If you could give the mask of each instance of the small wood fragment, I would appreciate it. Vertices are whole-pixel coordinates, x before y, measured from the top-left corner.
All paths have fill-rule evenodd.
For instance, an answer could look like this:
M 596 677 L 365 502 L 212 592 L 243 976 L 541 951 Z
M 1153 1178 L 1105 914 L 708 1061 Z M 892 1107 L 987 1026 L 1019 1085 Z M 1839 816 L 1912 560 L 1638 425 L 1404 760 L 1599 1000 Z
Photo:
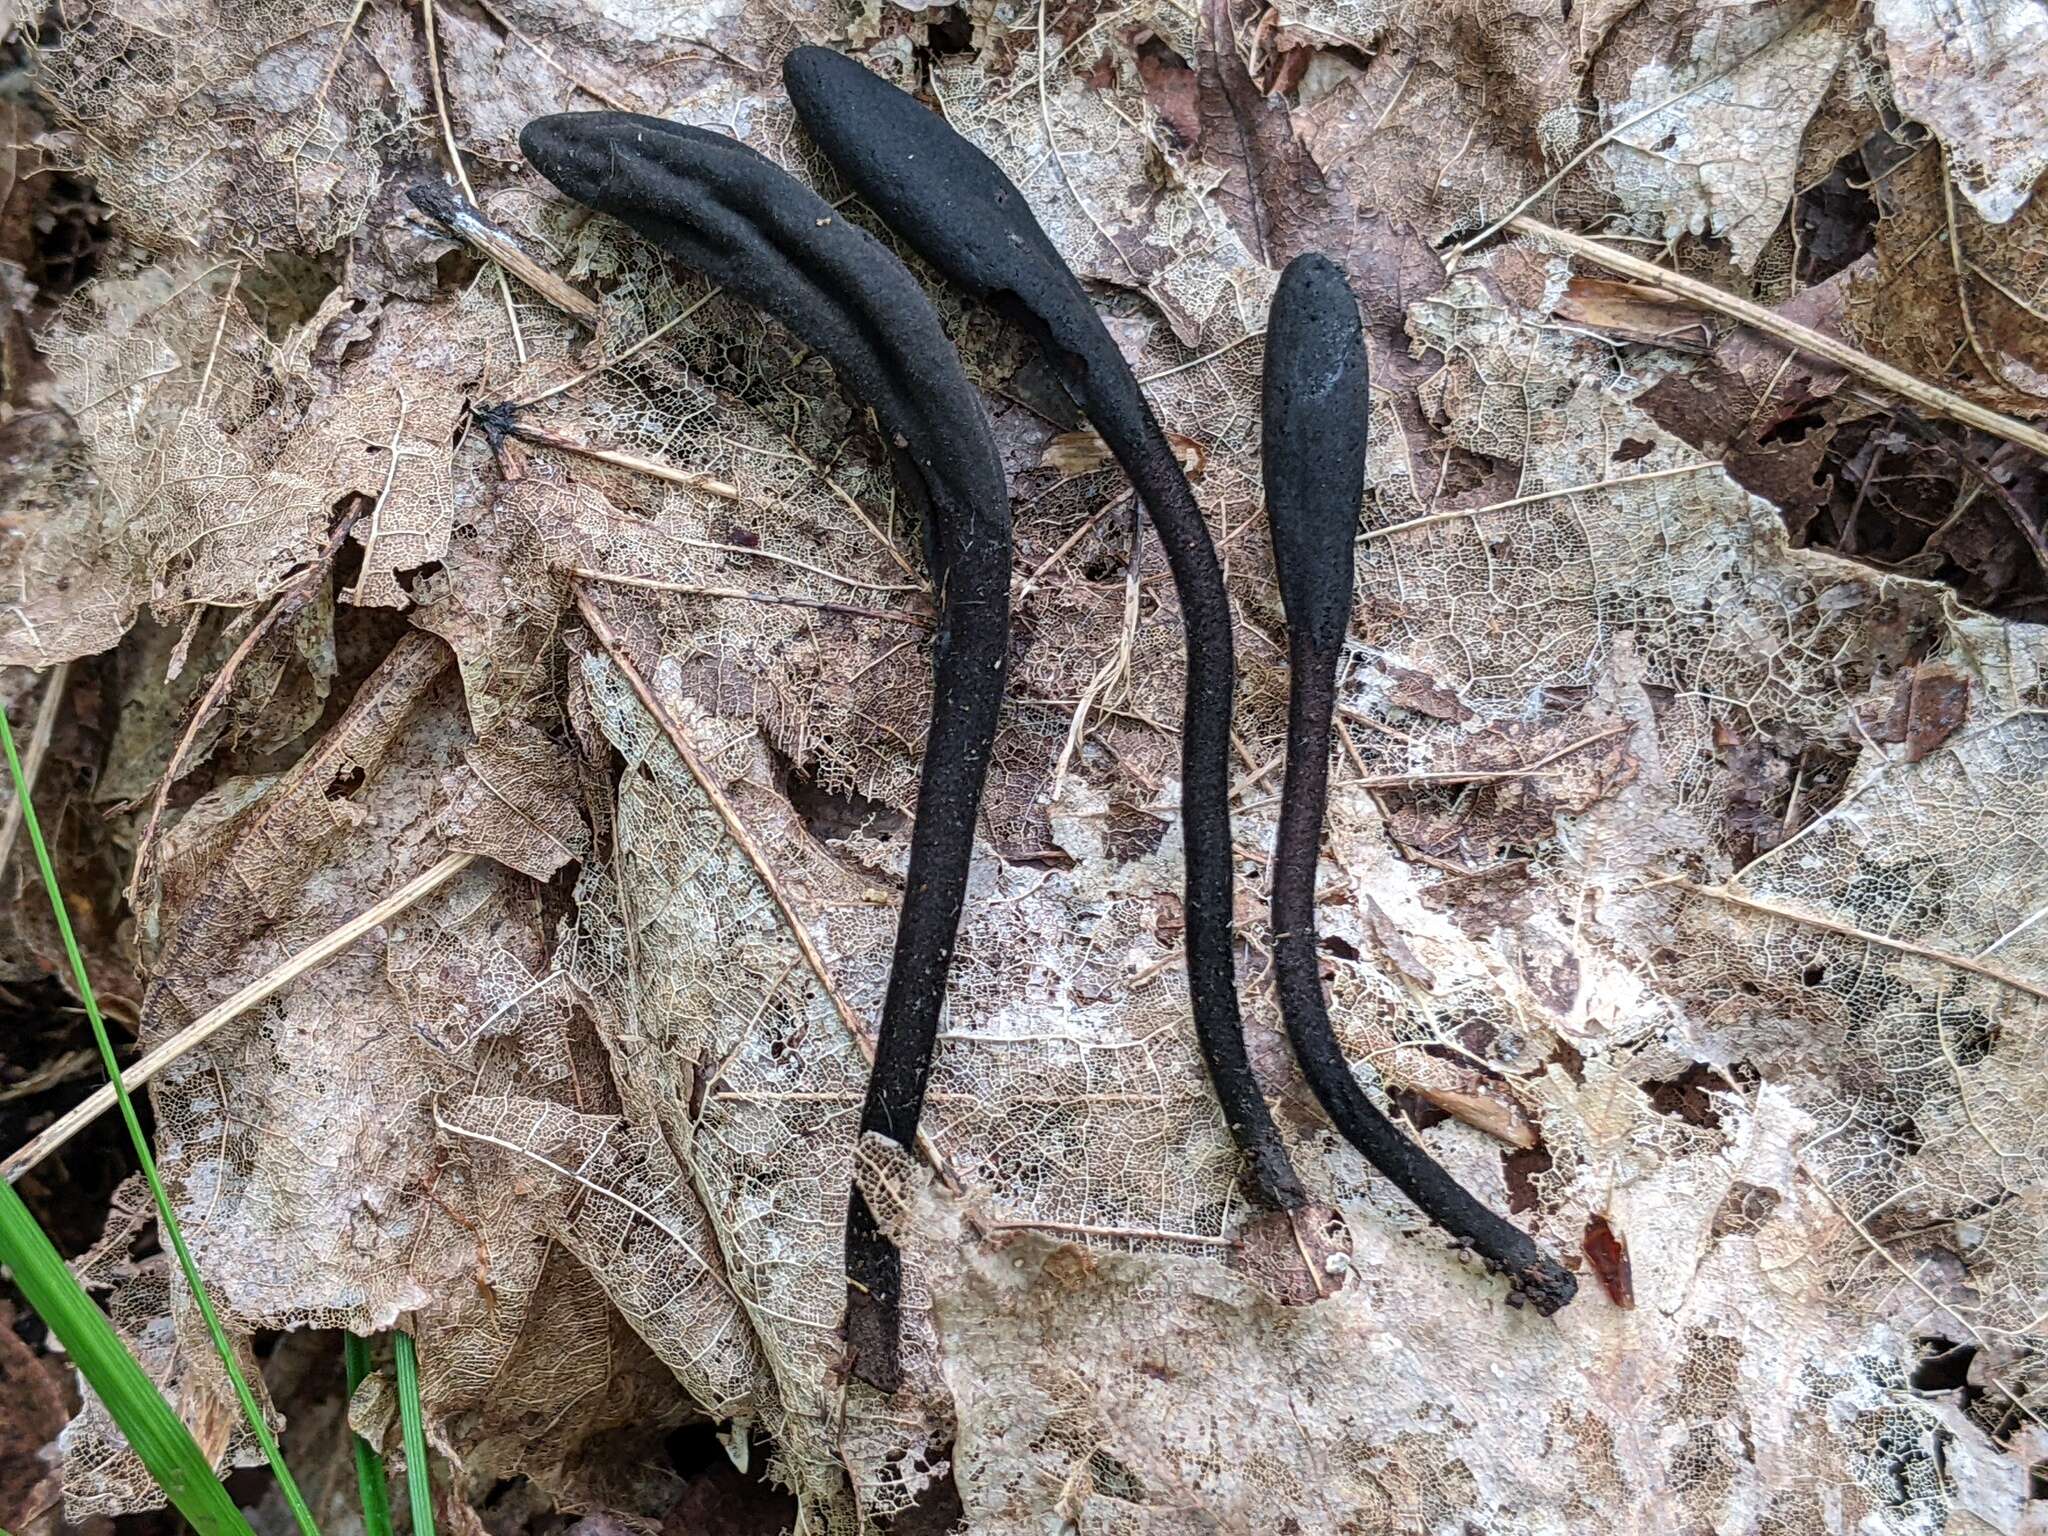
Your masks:
M 510 235 L 496 226 L 456 190 L 437 180 L 424 180 L 408 188 L 408 196 L 416 208 L 441 227 L 524 282 L 547 302 L 596 330 L 600 320 L 599 305 L 525 251 Z

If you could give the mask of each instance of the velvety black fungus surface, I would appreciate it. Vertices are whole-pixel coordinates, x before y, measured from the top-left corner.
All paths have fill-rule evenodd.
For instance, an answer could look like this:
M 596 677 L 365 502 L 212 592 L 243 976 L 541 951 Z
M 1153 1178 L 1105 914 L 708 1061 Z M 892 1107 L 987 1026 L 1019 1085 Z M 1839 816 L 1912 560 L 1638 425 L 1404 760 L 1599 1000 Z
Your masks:
M 1006 674 L 1011 541 L 1007 485 L 985 410 L 922 292 L 897 257 L 772 163 L 728 137 L 637 115 L 607 112 L 543 117 L 522 131 L 521 147 L 538 170 L 576 200 L 617 217 L 676 257 L 769 313 L 829 359 L 851 396 L 873 409 L 896 455 L 900 480 L 923 514 L 928 562 L 941 609 L 933 647 L 934 693 L 901 917 L 861 1127 L 910 1148 L 915 1142 L 968 873 L 974 830 Z M 899 1385 L 900 1259 L 856 1187 L 847 1213 L 848 1340 L 855 1373 L 886 1391 Z
M 1358 309 L 1340 268 L 1323 256 L 1310 254 L 1289 264 L 1276 291 L 1266 332 L 1263 413 L 1263 471 L 1276 570 L 1289 629 L 1290 685 L 1288 744 L 1271 898 L 1278 992 L 1289 1035 L 1305 1077 L 1339 1131 L 1433 1220 L 1510 1277 L 1518 1293 L 1547 1314 L 1571 1300 L 1575 1279 L 1520 1231 L 1469 1194 L 1419 1146 L 1398 1131 L 1360 1089 L 1334 1037 L 1323 998 L 1315 917 L 1315 884 L 1326 805 L 1336 677 L 1353 601 L 1354 549 L 1366 459 L 1368 368 Z
M 1187 678 L 1183 725 L 1183 833 L 1185 845 L 1187 954 L 1195 1027 L 1215 1089 L 1262 1199 L 1283 1210 L 1308 1203 L 1247 1059 L 1235 988 L 1233 956 L 1233 870 L 1228 803 L 1229 732 L 1235 677 L 1231 614 L 1215 550 L 1187 481 L 1133 374 L 1077 280 L 1037 222 L 1022 194 L 994 163 L 916 101 L 837 52 L 805 46 L 787 56 L 783 77 L 799 115 L 819 146 L 871 207 L 935 269 L 1028 328 L 1132 481 L 1162 541 L 1178 591 L 1186 631 Z

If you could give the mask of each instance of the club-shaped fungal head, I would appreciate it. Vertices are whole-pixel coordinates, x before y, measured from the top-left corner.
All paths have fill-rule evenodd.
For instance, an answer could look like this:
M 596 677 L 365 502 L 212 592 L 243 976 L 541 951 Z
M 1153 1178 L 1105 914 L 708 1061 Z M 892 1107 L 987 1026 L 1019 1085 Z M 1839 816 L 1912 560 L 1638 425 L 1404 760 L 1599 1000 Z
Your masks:
M 556 114 L 532 120 L 520 132 L 520 146 L 528 161 L 563 192 L 588 206 L 619 218 L 661 244 L 715 239 L 715 230 L 705 227 L 704 212 L 720 200 L 706 185 L 706 173 L 726 159 L 744 172 L 750 158 L 771 170 L 772 165 L 733 139 L 645 115 L 606 111 Z
M 807 131 L 865 202 L 930 263 L 976 296 L 1014 295 L 1027 311 L 1061 330 L 1054 317 L 1087 298 L 1033 214 L 1024 195 L 993 161 L 917 100 L 848 57 L 825 47 L 805 46 L 791 51 L 782 66 L 786 89 Z
M 1368 427 L 1368 365 L 1358 307 L 1341 269 L 1321 254 L 1305 254 L 1288 264 L 1271 305 L 1265 340 L 1263 410 L 1263 475 L 1277 575 L 1290 632 L 1303 637 L 1318 654 L 1334 655 L 1348 628 L 1353 588 L 1353 548 L 1363 489 Z
M 771 260 L 783 233 L 809 219 L 821 230 L 831 228 L 831 208 L 764 157 L 728 136 L 639 114 L 607 111 L 557 114 L 533 120 L 520 131 L 521 149 L 531 164 L 571 198 L 621 220 L 662 247 L 800 331 L 803 309 L 830 310 L 830 301 L 784 268 L 804 264 Z
M 1007 486 L 987 414 L 923 292 L 895 255 L 768 159 L 727 135 L 632 113 L 592 112 L 543 116 L 521 130 L 521 148 L 534 167 L 568 195 L 623 222 L 730 291 L 764 310 L 827 357 L 856 401 L 872 407 L 897 451 L 907 456 L 946 515 L 927 522 L 935 583 L 944 584 L 955 552 L 948 543 L 1000 516 L 1007 537 Z
M 834 308 L 830 295 L 817 294 L 818 276 L 806 270 L 851 251 L 856 260 L 872 261 L 881 248 L 859 231 L 835 219 L 831 207 L 773 163 L 730 136 L 639 114 L 607 111 L 558 114 L 535 119 L 520 132 L 521 149 L 533 166 L 570 197 L 614 217 L 799 330 L 784 311 Z M 792 237 L 807 242 L 800 252 L 788 249 Z M 893 274 L 879 269 L 874 278 L 885 285 Z M 793 281 L 790 266 L 805 280 Z

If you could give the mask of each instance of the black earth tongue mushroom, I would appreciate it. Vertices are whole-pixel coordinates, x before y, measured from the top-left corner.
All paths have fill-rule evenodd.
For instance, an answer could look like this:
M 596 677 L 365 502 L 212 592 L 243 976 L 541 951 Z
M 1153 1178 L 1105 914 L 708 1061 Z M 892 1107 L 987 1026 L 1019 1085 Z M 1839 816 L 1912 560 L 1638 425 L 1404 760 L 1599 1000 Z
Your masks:
M 1030 332 L 1134 485 L 1164 546 L 1180 601 L 1187 648 L 1182 763 L 1182 823 L 1186 868 L 1186 951 L 1195 1028 L 1216 1093 L 1262 1200 L 1292 1213 L 1309 1204 L 1248 1060 L 1233 976 L 1234 875 L 1228 800 L 1228 751 L 1235 675 L 1231 613 L 1216 552 L 1185 476 L 1128 365 L 1072 271 L 1037 222 L 1023 194 L 992 161 L 916 100 L 829 48 L 801 47 L 784 60 L 784 81 L 803 124 L 832 163 L 894 231 L 943 275 L 1018 322 Z
M 927 558 L 940 609 L 933 645 L 934 693 L 896 942 L 860 1127 L 911 1149 L 915 1143 L 968 873 L 974 832 L 1007 666 L 1011 530 L 1006 480 L 986 412 L 921 289 L 893 254 L 768 160 L 726 136 L 633 114 L 603 112 L 538 118 L 522 131 L 521 148 L 537 169 L 571 197 L 621 220 L 683 262 L 764 310 L 829 359 L 851 397 L 872 408 L 894 453 L 900 481 L 922 514 Z M 846 1228 L 847 1336 L 853 1373 L 886 1392 L 900 1385 L 901 1258 L 857 1186 L 851 1192 Z
M 1308 254 L 1288 265 L 1271 306 L 1265 340 L 1262 455 L 1267 512 L 1289 637 L 1290 687 L 1286 764 L 1270 893 L 1278 994 L 1294 1050 L 1307 1082 L 1344 1137 L 1432 1220 L 1509 1278 L 1517 1293 L 1547 1315 L 1573 1299 L 1576 1280 L 1530 1238 L 1473 1197 L 1419 1146 L 1396 1129 L 1362 1091 L 1334 1037 L 1323 997 L 1315 916 L 1315 884 L 1326 805 L 1337 670 L 1350 622 L 1354 584 L 1354 549 L 1365 470 L 1368 422 L 1368 366 L 1357 305 L 1340 268 L 1322 255 Z

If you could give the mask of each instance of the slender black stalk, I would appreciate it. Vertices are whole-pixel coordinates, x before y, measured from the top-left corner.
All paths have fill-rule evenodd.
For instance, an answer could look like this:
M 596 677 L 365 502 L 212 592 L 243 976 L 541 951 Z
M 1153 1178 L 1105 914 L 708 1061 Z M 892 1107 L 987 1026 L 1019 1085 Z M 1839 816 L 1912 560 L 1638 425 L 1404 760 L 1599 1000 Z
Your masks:
M 1183 720 L 1182 796 L 1188 969 L 1196 1034 L 1220 1102 L 1262 1199 L 1289 1211 L 1308 1203 L 1248 1061 L 1234 980 L 1234 885 L 1228 801 L 1229 730 L 1235 678 L 1231 612 L 1214 547 L 1185 477 L 1127 364 L 1079 283 L 1035 219 L 1024 196 L 994 163 L 911 97 L 830 49 L 803 47 L 785 60 L 784 80 L 801 119 L 828 158 L 896 232 L 944 275 L 1026 326 L 1129 476 L 1161 537 L 1178 592 L 1186 635 L 1186 692 Z
M 933 647 L 934 691 L 904 898 L 861 1126 L 909 1148 L 915 1143 L 968 873 L 974 830 L 1006 674 L 1011 537 L 1006 480 L 985 410 L 921 290 L 893 254 L 763 157 L 724 136 L 627 113 L 553 115 L 527 125 L 520 142 L 529 160 L 570 196 L 621 219 L 683 261 L 764 309 L 829 358 L 851 395 L 873 408 L 896 456 L 900 480 L 923 514 L 927 558 L 941 606 Z M 847 1215 L 848 1337 L 854 1373 L 887 1392 L 900 1385 L 900 1256 L 856 1186 Z
M 1315 884 L 1325 812 L 1337 669 L 1349 625 L 1354 579 L 1353 550 L 1363 486 L 1368 416 L 1368 368 L 1357 307 L 1340 268 L 1321 255 L 1303 255 L 1286 268 L 1271 308 L 1266 336 L 1263 417 L 1264 481 L 1277 575 L 1289 629 L 1290 685 L 1288 743 L 1271 897 L 1278 991 L 1290 1038 L 1305 1077 L 1342 1135 L 1434 1221 L 1512 1279 L 1516 1293 L 1547 1315 L 1573 1298 L 1575 1279 L 1523 1233 L 1475 1199 L 1418 1145 L 1395 1129 L 1359 1087 L 1332 1031 L 1322 991 L 1315 914 Z

